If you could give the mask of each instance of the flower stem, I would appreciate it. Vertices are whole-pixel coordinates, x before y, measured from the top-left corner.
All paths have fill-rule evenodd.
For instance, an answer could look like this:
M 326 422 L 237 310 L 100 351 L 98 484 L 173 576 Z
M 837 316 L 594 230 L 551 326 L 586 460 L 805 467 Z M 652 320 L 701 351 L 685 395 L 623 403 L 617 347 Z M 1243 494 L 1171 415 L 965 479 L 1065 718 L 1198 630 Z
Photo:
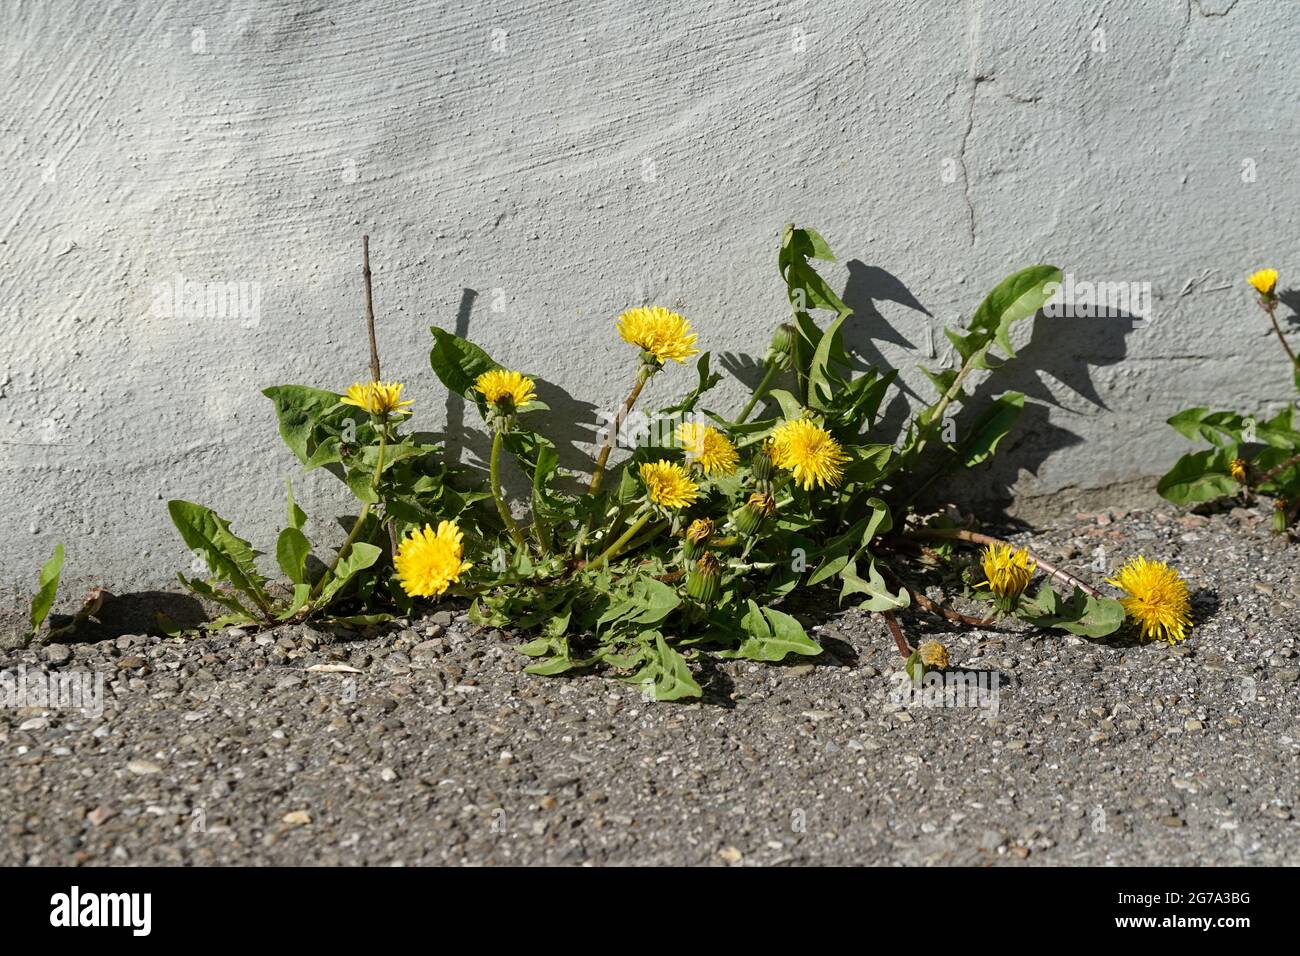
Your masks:
M 983 619 L 963 614 L 952 609 L 938 604 L 930 599 L 923 593 L 908 585 L 889 569 L 882 564 L 881 568 L 885 577 L 893 582 L 895 586 L 900 587 L 907 591 L 914 604 L 925 610 L 950 622 L 966 624 L 972 626 L 984 627 L 995 623 L 995 618 L 987 618 Z
M 500 479 L 500 458 L 505 433 L 499 428 L 494 435 L 490 458 L 490 479 L 491 491 L 499 514 L 510 535 L 516 546 L 522 549 L 526 549 L 526 542 L 503 497 Z
M 662 533 L 667 527 L 667 523 L 659 523 L 652 527 L 639 537 L 628 544 L 625 549 L 627 551 L 634 551 L 641 547 Z
M 913 540 L 924 539 L 940 539 L 959 540 L 978 545 L 989 545 L 1004 544 L 1014 547 L 1019 547 L 1002 539 L 964 529 L 923 528 L 909 530 L 904 533 L 904 538 Z M 1024 551 L 1044 573 L 1060 582 L 1074 586 L 1094 598 L 1104 598 L 1102 592 L 1071 574 L 1046 561 L 1040 556 L 1022 546 L 1019 550 Z
M 1265 310 L 1269 317 L 1276 335 L 1283 348 L 1293 365 L 1300 364 L 1300 360 L 1287 342 L 1276 318 L 1276 299 L 1270 298 L 1261 302 L 1261 307 Z
M 908 643 L 894 614 L 889 611 L 884 611 L 883 615 L 896 644 L 901 656 L 906 660 L 911 656 L 912 650 Z
M 622 550 L 644 527 L 648 522 L 653 514 L 649 511 L 645 511 L 628 529 L 601 554 L 585 566 L 590 570 L 598 570 L 603 567 L 616 557 Z
M 1259 477 L 1255 483 L 1256 488 L 1271 481 L 1291 467 L 1300 462 L 1300 453 L 1285 460 L 1278 465 L 1261 475 Z
M 768 362 L 767 371 L 736 420 L 734 424 L 741 424 L 746 421 L 759 401 L 767 392 L 780 369 L 780 364 L 775 362 Z
M 651 366 L 643 364 L 640 368 L 633 386 L 616 415 L 610 431 L 596 460 L 588 492 L 593 495 L 599 490 L 606 465 L 621 426 L 638 398 L 645 384 L 656 369 Z

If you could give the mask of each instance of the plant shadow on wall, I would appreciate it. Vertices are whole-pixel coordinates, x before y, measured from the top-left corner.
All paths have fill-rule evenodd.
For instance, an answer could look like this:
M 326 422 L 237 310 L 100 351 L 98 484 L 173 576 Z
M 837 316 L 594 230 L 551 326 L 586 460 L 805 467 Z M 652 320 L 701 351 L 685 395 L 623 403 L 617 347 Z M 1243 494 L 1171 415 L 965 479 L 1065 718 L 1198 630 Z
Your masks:
M 952 421 L 951 433 L 956 440 L 971 431 L 1007 391 L 1026 396 L 1016 430 L 1007 436 L 998 456 L 991 456 L 970 479 L 955 483 L 938 478 L 917 501 L 934 505 L 941 495 L 952 497 L 957 504 L 990 510 L 1008 527 L 1020 524 L 1003 510 L 1015 497 L 1015 484 L 1023 471 L 1037 476 L 1040 466 L 1056 451 L 1082 443 L 1081 436 L 1058 423 L 1063 414 L 1083 414 L 1067 410 L 1045 379 L 1056 380 L 1097 411 L 1109 408 L 1093 380 L 1093 369 L 1118 364 L 1128 355 L 1127 337 L 1142 325 L 1142 318 L 1122 311 L 1095 317 L 1051 316 L 1040 310 L 1033 316 L 1030 341 L 1017 352 L 1017 359 L 976 385 Z M 883 315 L 878 304 L 889 303 L 909 309 L 930 323 L 934 316 L 901 279 L 890 272 L 855 259 L 845 263 L 849 274 L 841 300 L 853 314 L 843 327 L 844 348 L 858 370 L 890 367 L 877 343 L 923 353 L 931 342 L 913 342 Z M 922 396 L 902 382 L 896 381 L 897 392 L 875 426 L 883 437 L 900 433 Z M 728 353 L 722 359 L 725 370 L 751 388 L 758 386 L 765 367 L 753 356 Z M 952 448 L 935 448 L 922 458 L 929 465 L 939 465 L 938 457 Z M 938 359 L 952 348 L 942 338 L 933 343 Z M 1054 408 L 1059 421 L 1050 420 Z
M 1026 400 L 1020 426 L 1008 440 L 1003 454 L 989 460 L 973 492 L 962 502 L 978 504 L 982 510 L 1003 508 L 1016 497 L 1015 485 L 1022 471 L 1037 475 L 1042 464 L 1056 451 L 1082 443 L 1083 439 L 1076 433 L 1049 419 L 1054 408 L 1059 422 L 1063 414 L 1079 415 L 1066 409 L 1044 378 L 1061 383 L 1099 412 L 1109 409 L 1092 378 L 1093 369 L 1117 364 L 1127 356 L 1129 335 L 1141 327 L 1142 319 L 1129 314 L 1092 318 L 1053 317 L 1040 312 L 1035 318 L 1030 341 L 1018 353 L 1024 364 L 1016 362 L 996 378 L 987 379 L 973 390 L 970 409 L 954 422 L 958 435 L 1006 389 L 1024 393 Z M 951 492 L 951 485 L 944 485 L 935 490 Z
M 539 377 L 534 377 L 536 397 L 552 411 L 550 437 L 555 442 L 561 474 L 555 483 L 562 489 L 575 494 L 581 489 L 576 476 L 590 467 L 591 459 L 588 450 L 597 440 L 599 408 L 594 404 L 577 399 L 560 387 Z M 449 390 L 446 400 L 446 427 L 443 433 L 431 433 L 425 436 L 431 442 L 441 441 L 446 450 L 448 462 L 461 465 L 484 479 L 489 465 L 492 436 L 489 431 L 466 424 L 466 398 Z M 461 339 L 469 340 L 474 308 L 479 296 L 476 290 L 464 288 L 455 321 L 455 335 Z M 512 465 L 503 469 L 502 484 L 515 499 L 527 498 L 530 486 L 528 476 Z
M 795 656 L 827 662 L 844 654 L 838 644 L 821 644 L 791 610 L 812 605 L 820 618 L 847 602 L 880 615 L 909 675 L 949 668 L 947 650 L 934 639 L 910 645 L 898 618 L 915 610 L 948 623 L 986 627 L 1002 617 L 1098 640 L 1113 634 L 1131 617 L 1147 639 L 1182 641 L 1191 627 L 1185 582 L 1169 567 L 1139 558 L 1117 572 L 1120 600 L 1023 548 L 916 508 L 918 493 L 948 472 L 980 468 L 1015 429 L 1026 399 L 1021 392 L 992 393 L 984 408 L 969 409 L 972 384 L 1019 362 L 1010 333 L 1046 303 L 1062 270 L 1046 264 L 1028 266 L 997 283 L 962 327 L 944 329 L 949 359 L 920 368 L 935 395 L 890 432 L 882 432 L 880 410 L 896 385 L 898 370 L 850 355 L 845 342 L 853 312 L 816 270 L 835 255 L 816 230 L 787 225 L 777 258 L 792 314 L 772 334 L 762 377 L 741 409 L 710 407 L 719 380 L 686 317 L 659 306 L 634 306 L 618 316 L 612 331 L 628 345 L 630 390 L 604 434 L 584 489 L 570 493 L 562 481 L 561 450 L 586 436 L 566 430 L 594 409 L 500 363 L 466 337 L 432 326 L 431 371 L 461 403 L 450 408 L 448 437 L 464 438 L 470 404 L 485 427 L 487 473 L 463 466 L 427 433 L 411 429 L 427 399 L 404 397 L 405 384 L 382 380 L 371 301 L 368 239 L 362 237 L 371 377 L 340 392 L 304 384 L 265 387 L 287 448 L 304 470 L 324 469 L 342 482 L 360 504 L 341 547 L 322 549 L 307 537 L 309 518 L 287 486 L 286 524 L 272 547 L 277 573 L 214 509 L 174 499 L 167 510 L 195 561 L 180 579 L 195 595 L 226 610 L 201 629 L 304 623 L 361 631 L 419 614 L 429 599 L 468 598 L 472 623 L 512 631 L 538 677 L 598 671 L 661 701 L 705 696 L 697 678 L 719 681 L 717 660 L 742 659 L 776 664 Z M 676 402 L 649 409 L 648 425 L 620 462 L 610 458 L 649 383 L 661 374 L 687 391 Z M 41 571 L 29 632 L 36 637 L 53 601 L 64 556 L 60 547 Z M 988 607 L 987 617 L 968 616 L 928 596 L 923 580 Z M 521 502 L 512 501 L 501 479 L 510 464 L 528 479 Z M 972 418 L 963 433 L 948 435 L 950 418 L 961 408 Z M 466 291 L 456 328 L 467 332 L 474 295 Z M 167 633 L 188 633 L 181 622 L 163 620 Z M 857 275 L 884 282 L 864 266 Z

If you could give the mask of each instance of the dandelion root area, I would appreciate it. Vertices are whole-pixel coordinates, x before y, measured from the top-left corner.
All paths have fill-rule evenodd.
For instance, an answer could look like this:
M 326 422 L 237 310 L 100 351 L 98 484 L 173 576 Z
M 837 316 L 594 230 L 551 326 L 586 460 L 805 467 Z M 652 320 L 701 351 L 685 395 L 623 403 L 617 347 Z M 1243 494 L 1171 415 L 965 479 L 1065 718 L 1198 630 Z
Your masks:
M 793 608 L 828 653 L 791 667 L 724 661 L 701 679 L 706 697 L 690 705 L 646 702 L 636 690 L 596 676 L 550 679 L 525 675 L 517 640 L 501 631 L 472 634 L 459 609 L 444 609 L 375 637 L 343 640 L 295 626 L 255 637 L 227 633 L 181 643 L 129 635 L 84 646 L 4 651 L 0 668 L 103 672 L 102 715 L 0 707 L 0 744 L 16 757 L 0 762 L 0 787 L 15 825 L 0 843 L 0 864 L 708 863 L 1293 864 L 1300 862 L 1300 831 L 1294 823 L 1300 571 L 1278 555 L 1264 516 L 1245 510 L 1204 518 L 1163 506 L 1151 512 L 1072 519 L 1039 536 L 1012 536 L 1050 560 L 1115 565 L 1138 551 L 1176 564 L 1192 584 L 1195 628 L 1183 645 L 1098 644 L 1023 629 L 942 631 L 927 618 L 903 615 L 911 640 L 942 639 L 954 673 L 1000 674 L 994 713 L 986 680 L 958 707 L 898 703 L 897 653 L 882 621 L 806 601 Z

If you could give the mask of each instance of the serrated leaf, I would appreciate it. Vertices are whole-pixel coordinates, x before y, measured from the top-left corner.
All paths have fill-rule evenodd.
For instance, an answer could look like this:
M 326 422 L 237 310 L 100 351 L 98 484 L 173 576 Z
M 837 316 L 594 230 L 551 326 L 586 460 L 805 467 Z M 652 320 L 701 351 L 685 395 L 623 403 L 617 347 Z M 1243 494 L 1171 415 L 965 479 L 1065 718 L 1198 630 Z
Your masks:
M 735 649 L 718 652 L 720 657 L 744 659 L 771 662 L 780 661 L 790 654 L 816 656 L 822 653 L 822 647 L 811 639 L 796 619 L 785 613 L 769 608 L 760 608 L 753 600 L 749 600 L 747 613 L 741 618 L 740 625 L 747 637 Z
M 822 560 L 807 581 L 808 586 L 813 586 L 838 574 L 846 567 L 850 559 L 856 555 L 878 535 L 889 530 L 892 524 L 888 507 L 880 498 L 867 499 L 866 506 L 871 509 L 871 513 L 858 521 L 845 532 L 829 541 L 821 555 Z
M 289 527 L 300 530 L 304 527 L 307 517 L 306 513 L 299 507 L 295 501 L 291 479 L 286 479 L 287 493 L 287 519 Z
M 722 379 L 722 374 L 710 371 L 710 352 L 704 352 L 697 360 L 696 367 L 698 379 L 696 387 L 679 402 L 671 406 L 660 409 L 660 415 L 683 415 L 692 413 L 700 397 L 718 384 Z
M 841 327 L 853 311 L 847 309 L 838 315 L 825 332 L 814 353 L 808 372 L 807 400 L 808 405 L 819 410 L 825 410 L 832 405 L 836 391 L 845 385 L 843 379 L 832 371 L 832 362 L 843 366 L 844 362 L 835 360 L 844 358 Z
M 919 366 L 920 369 L 933 384 L 940 396 L 946 395 L 956 381 L 959 372 L 954 369 L 944 369 L 937 372 L 929 370 L 923 366 Z
M 984 462 L 994 454 L 1000 441 L 1012 430 L 1023 411 L 1025 396 L 1018 392 L 1007 392 L 993 401 L 978 417 L 972 427 L 970 435 L 960 444 L 959 452 L 962 465 L 969 468 Z
M 325 607 L 360 572 L 374 565 L 382 553 L 380 548 L 367 542 L 355 542 L 346 557 L 342 559 L 319 594 L 314 604 L 317 609 Z
M 1125 620 L 1124 608 L 1119 601 L 1111 598 L 1094 598 L 1076 587 L 1069 599 L 1062 601 L 1048 583 L 1044 583 L 1032 601 L 1039 607 L 1037 611 L 1023 602 L 1018 610 L 1018 616 L 1036 626 L 1060 630 L 1076 635 L 1096 638 L 1106 636 L 1118 630 Z
M 897 593 L 891 592 L 875 564 L 875 559 L 867 555 L 869 561 L 867 578 L 861 577 L 857 569 L 857 559 L 851 560 L 839 574 L 843 582 L 840 597 L 841 602 L 845 597 L 858 593 L 864 594 L 868 597 L 859 605 L 867 610 L 882 612 L 907 607 L 910 603 L 910 597 L 905 589 L 900 589 Z
M 306 464 L 316 449 L 316 430 L 318 425 L 339 403 L 342 396 L 337 393 L 300 385 L 282 385 L 265 388 L 261 393 L 273 401 L 281 436 L 300 462 Z
M 670 701 L 688 697 L 697 698 L 702 697 L 702 690 L 696 682 L 684 658 L 673 648 L 668 645 L 659 631 L 647 631 L 642 633 L 642 639 L 653 638 L 653 644 L 648 645 L 647 663 L 634 675 L 624 680 L 629 683 L 642 686 L 653 685 L 655 700 Z
M 977 309 L 969 324 L 969 329 L 990 335 L 999 348 L 1009 357 L 1015 356 L 1010 339 L 1010 330 L 1013 324 L 1036 313 L 1051 297 L 1056 289 L 1049 289 L 1049 284 L 1059 283 L 1062 277 L 1061 269 L 1050 265 L 1034 265 L 1003 279 L 988 295 Z
M 187 546 L 193 551 L 202 555 L 212 573 L 219 579 L 227 582 L 235 589 L 248 595 L 264 612 L 268 610 L 269 600 L 265 591 L 266 579 L 258 573 L 255 564 L 256 555 L 250 543 L 231 532 L 227 522 L 209 508 L 176 498 L 168 503 L 169 514 Z

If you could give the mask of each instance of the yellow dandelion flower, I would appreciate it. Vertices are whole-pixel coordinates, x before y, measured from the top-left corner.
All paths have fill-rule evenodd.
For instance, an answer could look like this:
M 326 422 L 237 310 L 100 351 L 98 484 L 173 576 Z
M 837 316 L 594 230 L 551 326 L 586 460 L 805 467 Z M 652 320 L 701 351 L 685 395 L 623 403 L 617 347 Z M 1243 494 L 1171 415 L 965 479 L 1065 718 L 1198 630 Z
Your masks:
M 414 597 L 431 597 L 441 595 L 470 566 L 463 561 L 463 534 L 454 521 L 442 521 L 436 531 L 428 524 L 409 533 L 400 544 L 394 562 L 399 582 L 408 595 Z
M 1245 459 L 1236 458 L 1229 464 L 1229 472 L 1232 478 L 1241 483 L 1245 483 L 1247 479 L 1247 472 Z
M 1127 616 L 1137 623 L 1144 639 L 1164 639 L 1172 645 L 1184 640 L 1192 625 L 1190 610 L 1190 597 L 1186 583 L 1179 574 L 1166 564 L 1140 556 L 1129 561 L 1108 582 L 1126 592 L 1127 596 L 1120 599 Z
M 640 476 L 646 487 L 650 500 L 655 504 L 668 509 L 677 509 L 689 506 L 695 502 L 698 496 L 698 489 L 687 471 L 679 464 L 666 460 L 661 460 L 653 463 L 648 462 L 641 464 L 639 470 Z
M 1028 554 L 1005 542 L 986 546 L 983 552 L 981 565 L 990 589 L 997 596 L 1003 598 L 1015 598 L 1022 594 L 1030 582 L 1037 564 L 1030 560 Z
M 1278 277 L 1277 269 L 1265 268 L 1257 271 L 1248 276 L 1247 280 L 1262 296 L 1271 297 L 1275 290 Z
M 739 457 L 736 448 L 719 430 L 713 427 L 692 422 L 687 422 L 678 426 L 676 436 L 685 450 L 688 461 L 698 464 L 706 475 L 714 474 L 729 475 L 735 471 Z
M 946 648 L 942 643 L 932 640 L 928 640 L 921 643 L 917 649 L 921 661 L 928 667 L 939 669 L 945 669 L 949 667 L 949 658 Z
M 817 486 L 838 486 L 843 479 L 843 464 L 850 460 L 836 440 L 824 429 L 808 419 L 798 419 L 785 422 L 774 430 L 770 437 L 769 451 L 776 465 L 791 472 L 797 484 L 807 490 Z
M 484 396 L 487 402 L 494 405 L 508 403 L 508 407 L 518 408 L 536 399 L 533 380 L 516 371 L 501 369 L 493 369 L 478 376 L 475 382 L 474 389 Z
M 632 308 L 622 313 L 617 320 L 617 327 L 621 337 L 626 341 L 653 355 L 660 365 L 669 359 L 681 363 L 699 351 L 695 346 L 696 335 L 691 332 L 689 322 L 682 316 L 660 306 Z
M 414 403 L 410 400 L 402 401 L 400 397 L 404 384 L 395 382 L 377 382 L 373 381 L 364 383 L 358 382 L 349 387 L 344 396 L 340 398 L 341 403 L 358 407 L 374 415 L 385 415 L 391 413 L 406 413 L 405 407 Z

